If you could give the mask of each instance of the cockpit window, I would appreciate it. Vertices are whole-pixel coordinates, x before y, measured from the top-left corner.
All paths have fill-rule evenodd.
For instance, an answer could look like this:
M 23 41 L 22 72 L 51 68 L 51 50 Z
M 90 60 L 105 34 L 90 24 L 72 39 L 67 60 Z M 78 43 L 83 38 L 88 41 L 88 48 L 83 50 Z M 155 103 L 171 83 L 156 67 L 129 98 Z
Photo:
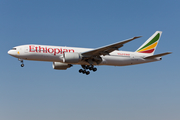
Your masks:
M 11 50 L 16 50 L 16 48 L 12 48 Z

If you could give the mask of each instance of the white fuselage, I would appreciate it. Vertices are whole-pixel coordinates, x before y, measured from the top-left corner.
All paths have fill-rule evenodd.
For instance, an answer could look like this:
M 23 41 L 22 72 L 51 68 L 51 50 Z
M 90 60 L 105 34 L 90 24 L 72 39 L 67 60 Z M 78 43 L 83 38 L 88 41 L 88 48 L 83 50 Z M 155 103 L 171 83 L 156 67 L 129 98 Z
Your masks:
M 42 45 L 22 45 L 20 46 L 14 47 L 13 49 L 8 51 L 8 55 L 9 54 L 14 57 L 26 60 L 44 61 L 55 62 L 63 62 L 63 55 L 66 51 L 67 52 L 81 53 L 86 52 L 94 49 L 83 48 L 71 47 L 54 46 Z M 131 52 L 125 51 L 121 51 L 115 50 L 108 55 L 102 56 L 104 55 L 99 56 L 102 58 L 102 62 L 99 64 L 97 65 L 105 65 L 118 66 L 122 66 L 138 64 L 156 61 L 160 60 L 159 58 L 153 59 L 144 59 L 144 57 L 148 56 L 147 54 L 143 53 Z M 79 65 L 85 64 L 83 65 L 88 65 L 88 63 L 83 61 L 80 61 L 77 63 L 74 64 L 81 64 Z M 71 64 L 70 62 L 69 64 Z M 95 63 L 94 65 L 96 65 Z

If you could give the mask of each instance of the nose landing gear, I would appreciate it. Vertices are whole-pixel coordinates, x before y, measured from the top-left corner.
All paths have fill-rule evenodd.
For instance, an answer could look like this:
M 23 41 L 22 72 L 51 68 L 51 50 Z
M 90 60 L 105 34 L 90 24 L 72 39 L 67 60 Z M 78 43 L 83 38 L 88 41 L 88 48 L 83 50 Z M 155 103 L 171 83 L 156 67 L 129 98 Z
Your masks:
M 18 59 L 21 63 L 21 67 L 24 67 L 23 60 L 22 59 Z
M 81 69 L 80 68 L 79 73 L 82 73 L 88 75 L 90 74 L 89 70 L 88 72 L 87 69 L 94 71 L 93 72 L 97 71 L 97 67 L 96 69 L 92 64 L 91 66 L 87 65 L 81 65 L 83 69 Z

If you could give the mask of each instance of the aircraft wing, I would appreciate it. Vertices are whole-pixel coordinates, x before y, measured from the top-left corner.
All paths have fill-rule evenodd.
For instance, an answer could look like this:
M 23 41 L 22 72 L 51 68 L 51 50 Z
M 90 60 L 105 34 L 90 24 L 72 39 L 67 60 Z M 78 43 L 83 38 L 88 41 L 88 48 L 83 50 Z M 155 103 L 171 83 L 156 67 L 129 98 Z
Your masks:
M 93 50 L 82 53 L 82 55 L 93 56 L 107 55 L 115 50 L 117 50 L 124 45 L 124 44 L 129 42 L 133 40 L 142 37 L 140 36 L 136 36 L 138 37 L 134 37 L 123 41 L 119 42 L 109 45 L 98 48 Z

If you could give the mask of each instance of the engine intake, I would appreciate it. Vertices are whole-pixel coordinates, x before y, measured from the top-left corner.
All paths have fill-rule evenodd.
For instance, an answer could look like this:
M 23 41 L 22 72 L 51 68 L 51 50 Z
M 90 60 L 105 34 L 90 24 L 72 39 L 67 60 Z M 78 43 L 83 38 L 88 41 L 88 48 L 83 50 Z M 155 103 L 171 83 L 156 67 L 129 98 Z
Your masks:
M 58 62 L 53 62 L 53 68 L 57 70 L 66 70 L 66 69 L 71 67 L 73 65 L 70 64 Z

